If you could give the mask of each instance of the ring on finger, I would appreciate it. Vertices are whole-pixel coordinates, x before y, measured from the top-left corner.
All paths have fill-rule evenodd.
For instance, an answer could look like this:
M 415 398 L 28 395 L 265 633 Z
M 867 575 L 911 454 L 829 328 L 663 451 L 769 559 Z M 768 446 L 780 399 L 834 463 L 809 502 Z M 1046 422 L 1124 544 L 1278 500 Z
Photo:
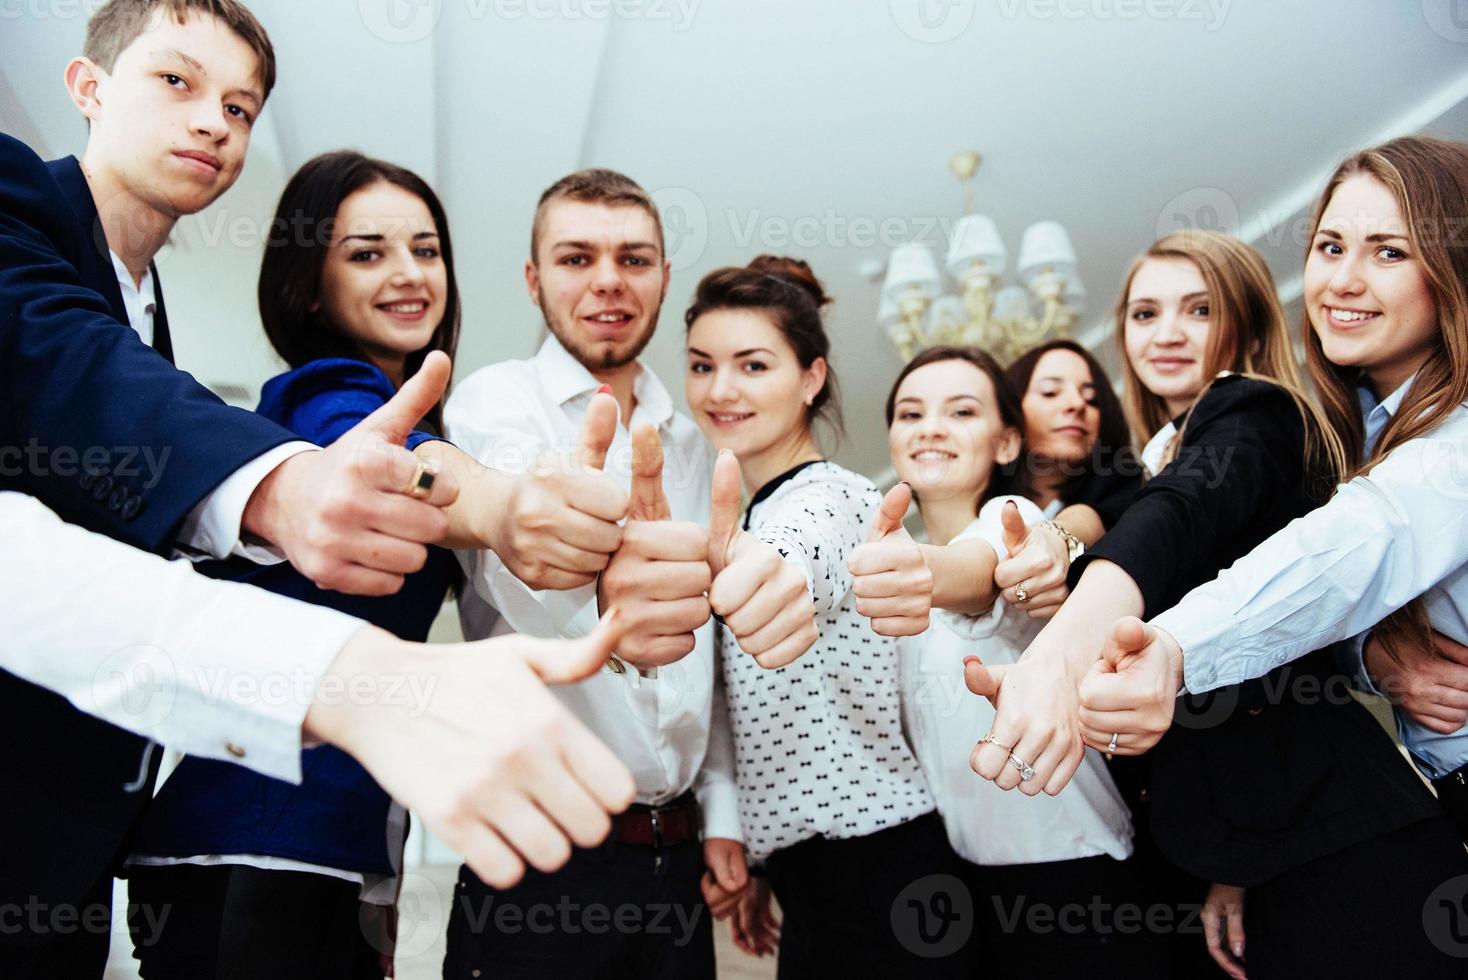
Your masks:
M 418 458 L 416 462 L 416 469 L 407 486 L 403 492 L 416 499 L 426 499 L 430 494 L 435 482 L 438 471 L 436 464 L 429 460 Z
M 1022 782 L 1028 782 L 1033 779 L 1035 775 L 1035 771 L 1031 765 L 1016 755 L 1011 751 L 1009 754 L 1009 761 L 1020 773 L 1020 778 Z
M 999 742 L 992 731 L 979 740 L 980 745 L 987 743 L 994 744 L 1009 753 L 1014 746 L 1005 745 Z
M 1027 591 L 1022 580 L 1015 588 L 1015 595 L 1017 602 L 1022 604 L 1028 602 L 1030 598 L 1028 591 Z
M 1107 754 L 1113 754 L 1117 750 L 1119 735 L 1119 733 L 1112 733 L 1112 734 L 1106 748 Z

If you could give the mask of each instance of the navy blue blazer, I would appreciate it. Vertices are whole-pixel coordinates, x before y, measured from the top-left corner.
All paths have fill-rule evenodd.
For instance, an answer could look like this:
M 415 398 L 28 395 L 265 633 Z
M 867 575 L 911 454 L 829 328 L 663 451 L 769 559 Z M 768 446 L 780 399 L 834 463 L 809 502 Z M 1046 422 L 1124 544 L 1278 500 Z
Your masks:
M 147 551 L 166 553 L 189 512 L 232 472 L 262 453 L 293 438 L 287 430 L 253 413 L 230 407 L 147 345 L 131 330 L 91 194 L 75 158 L 46 164 L 22 142 L 0 133 L 0 489 L 31 493 L 66 520 Z M 110 874 L 127 835 L 150 796 L 154 766 L 145 740 L 80 712 L 60 696 L 0 670 L 0 743 L 8 747 L 0 771 L 9 793 L 0 821 L 0 907 L 9 902 L 82 903 Z M 3 930 L 0 944 L 42 939 Z M 48 585 L 65 591 L 64 580 Z

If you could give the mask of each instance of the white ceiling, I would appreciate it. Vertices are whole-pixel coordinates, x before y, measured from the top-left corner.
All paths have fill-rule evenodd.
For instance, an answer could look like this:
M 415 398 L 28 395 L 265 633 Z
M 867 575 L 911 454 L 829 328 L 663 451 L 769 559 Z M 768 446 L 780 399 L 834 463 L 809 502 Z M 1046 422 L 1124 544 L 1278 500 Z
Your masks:
M 702 273 L 770 250 L 807 258 L 837 298 L 830 320 L 851 435 L 839 458 L 873 475 L 887 467 L 880 409 L 898 360 L 874 326 L 877 287 L 858 272 L 902 238 L 938 235 L 961 212 L 962 194 L 945 166 L 952 151 L 974 147 L 986 156 L 976 185 L 979 210 L 994 216 L 1013 253 L 1028 222 L 1052 217 L 1070 228 L 1089 294 L 1087 339 L 1103 339 L 1096 327 L 1131 256 L 1182 219 L 1238 229 L 1265 248 L 1288 298 L 1303 249 L 1296 224 L 1329 168 L 1346 152 L 1389 135 L 1421 129 L 1468 140 L 1468 20 L 1454 0 L 782 0 L 254 0 L 280 54 L 280 82 L 259 124 L 244 178 L 208 212 L 182 223 L 163 266 L 181 363 L 207 382 L 255 388 L 276 369 L 254 315 L 261 229 L 288 174 L 315 153 L 348 146 L 416 168 L 440 190 L 452 220 L 466 315 L 457 376 L 492 361 L 533 351 L 540 323 L 520 284 L 531 212 L 540 190 L 563 173 L 592 164 L 624 170 L 653 191 L 666 210 L 676 277 L 649 360 L 676 392 L 681 378 L 682 310 Z M 3 0 L 0 4 L 0 125 L 51 155 L 80 151 L 86 132 L 60 84 L 63 64 L 79 48 L 91 0 Z

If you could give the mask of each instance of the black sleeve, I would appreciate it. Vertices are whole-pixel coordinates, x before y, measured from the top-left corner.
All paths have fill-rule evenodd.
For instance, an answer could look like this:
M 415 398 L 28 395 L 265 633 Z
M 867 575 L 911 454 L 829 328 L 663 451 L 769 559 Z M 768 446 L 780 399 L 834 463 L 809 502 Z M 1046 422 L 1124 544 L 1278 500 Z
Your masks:
M 24 144 L 0 133 L 0 487 L 33 494 L 64 519 L 153 552 L 170 547 L 178 526 L 199 501 L 234 471 L 262 453 L 293 438 L 288 431 L 250 412 L 229 407 L 187 374 L 175 368 L 114 317 L 104 296 L 86 285 L 66 251 L 76 236 L 74 214 L 42 161 Z
M 1144 596 L 1147 617 L 1171 605 L 1190 589 L 1211 579 L 1264 534 L 1274 530 L 1281 497 L 1295 499 L 1304 483 L 1304 426 L 1293 398 L 1282 387 L 1245 378 L 1229 377 L 1214 383 L 1188 419 L 1176 456 L 1164 470 L 1145 484 L 1117 523 L 1096 546 L 1072 564 L 1068 581 L 1074 589 L 1089 562 L 1098 558 L 1115 562 L 1136 582 Z

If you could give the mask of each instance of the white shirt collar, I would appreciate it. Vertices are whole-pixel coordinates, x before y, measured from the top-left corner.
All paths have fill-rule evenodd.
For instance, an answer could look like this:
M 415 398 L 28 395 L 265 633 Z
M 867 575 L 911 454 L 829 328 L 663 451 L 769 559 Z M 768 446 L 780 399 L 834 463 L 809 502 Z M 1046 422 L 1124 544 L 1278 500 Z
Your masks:
M 564 404 L 576 398 L 594 392 L 601 384 L 587 368 L 570 354 L 554 335 L 549 335 L 535 356 L 537 367 L 548 394 L 559 404 Z M 653 373 L 638 361 L 638 372 L 634 382 L 635 412 L 661 429 L 674 418 L 674 407 L 670 394 Z

